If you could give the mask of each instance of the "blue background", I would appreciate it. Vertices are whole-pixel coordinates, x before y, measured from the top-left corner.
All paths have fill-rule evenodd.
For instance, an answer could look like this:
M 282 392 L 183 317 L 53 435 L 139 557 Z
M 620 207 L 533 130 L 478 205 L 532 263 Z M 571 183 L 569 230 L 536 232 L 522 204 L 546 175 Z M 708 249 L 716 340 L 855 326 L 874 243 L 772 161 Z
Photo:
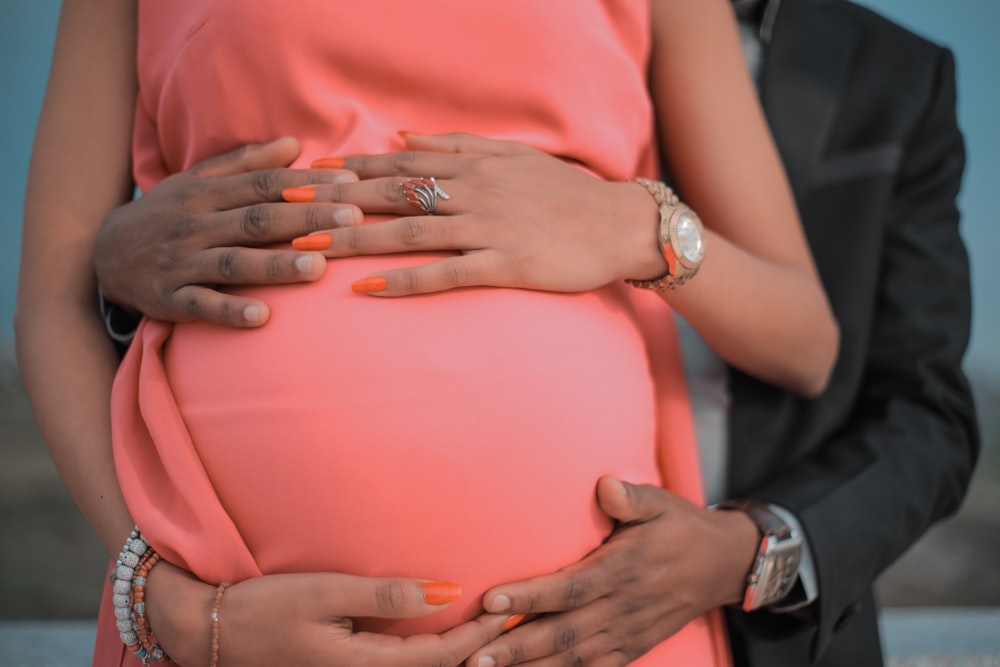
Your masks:
M 996 128 L 1000 112 L 1000 76 L 995 72 L 1000 62 L 997 29 L 1000 25 L 1000 3 L 996 0 L 867 0 L 864 4 L 953 49 L 958 63 L 959 113 L 968 146 L 968 169 L 960 203 L 964 214 L 963 231 L 971 252 L 975 307 L 972 345 L 966 363 L 974 382 L 994 386 L 1000 383 L 1000 301 L 995 293 L 999 287 L 996 253 L 1000 248 L 996 194 L 1000 188 L 1000 131 Z M 53 0 L 3 0 L 4 16 L 0 30 L 0 189 L 0 378 L 11 377 L 13 337 L 12 320 L 15 299 L 24 187 L 36 119 L 44 91 L 60 3 Z

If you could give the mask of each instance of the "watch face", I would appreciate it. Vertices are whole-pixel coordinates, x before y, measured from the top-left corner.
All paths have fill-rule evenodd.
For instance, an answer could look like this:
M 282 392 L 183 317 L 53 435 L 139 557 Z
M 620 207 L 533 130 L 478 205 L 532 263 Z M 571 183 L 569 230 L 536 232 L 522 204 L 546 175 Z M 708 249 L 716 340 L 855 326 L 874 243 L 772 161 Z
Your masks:
M 704 240 L 698 221 L 689 213 L 683 213 L 678 219 L 676 225 L 676 236 L 681 256 L 685 263 L 696 266 L 700 263 L 704 255 Z

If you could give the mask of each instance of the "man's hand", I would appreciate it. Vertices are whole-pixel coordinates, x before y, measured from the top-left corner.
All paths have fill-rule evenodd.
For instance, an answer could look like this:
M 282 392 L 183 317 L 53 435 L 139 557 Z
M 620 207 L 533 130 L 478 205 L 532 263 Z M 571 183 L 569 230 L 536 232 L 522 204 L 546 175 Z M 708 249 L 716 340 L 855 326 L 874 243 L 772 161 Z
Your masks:
M 485 615 L 438 635 L 427 634 L 404 637 L 354 631 L 352 617 L 413 618 L 431 615 L 444 609 L 460 592 L 456 584 L 397 578 L 369 578 L 338 574 L 267 574 L 236 584 L 225 593 L 219 611 L 219 663 L 246 667 L 284 665 L 312 666 L 363 665 L 375 667 L 457 666 L 473 652 L 501 634 L 509 615 Z M 204 665 L 210 656 L 211 612 L 216 588 L 163 561 L 151 571 L 147 585 L 147 614 L 158 641 L 172 659 L 182 665 Z
M 281 202 L 281 193 L 285 188 L 356 181 L 355 175 L 343 170 L 293 170 L 284 168 L 300 154 L 298 141 L 286 137 L 265 145 L 249 145 L 206 161 L 162 181 L 142 197 L 111 212 L 105 220 L 95 245 L 95 268 L 105 296 L 114 303 L 140 311 L 150 317 L 170 321 L 201 319 L 232 326 L 251 327 L 262 325 L 269 317 L 268 306 L 260 300 L 230 295 L 214 290 L 213 285 L 265 285 L 317 280 L 325 271 L 325 259 L 321 253 L 260 248 L 319 230 L 361 223 L 362 214 L 354 205 L 325 203 L 289 205 Z
M 509 632 L 476 653 L 467 661 L 471 667 L 487 667 L 516 664 L 626 664 L 642 655 L 706 610 L 740 600 L 760 536 L 751 521 L 740 512 L 713 512 L 695 506 L 660 487 L 628 485 L 608 476 L 598 481 L 598 501 L 605 512 L 620 523 L 607 541 L 581 561 L 554 574 L 492 588 L 483 596 L 485 610 L 501 614 L 539 614 L 543 615 Z

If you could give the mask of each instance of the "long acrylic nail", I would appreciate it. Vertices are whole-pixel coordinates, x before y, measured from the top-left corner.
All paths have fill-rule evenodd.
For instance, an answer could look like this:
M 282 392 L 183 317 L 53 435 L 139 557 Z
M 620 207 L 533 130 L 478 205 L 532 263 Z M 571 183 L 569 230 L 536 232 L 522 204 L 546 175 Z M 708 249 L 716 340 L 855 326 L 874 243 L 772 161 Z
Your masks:
M 527 618 L 526 614 L 521 613 L 512 615 L 506 620 L 502 627 L 503 631 L 505 632 L 509 631 L 521 623 Z
M 346 162 L 345 158 L 341 157 L 326 157 L 322 158 L 319 158 L 311 162 L 311 168 L 316 169 L 340 169 L 344 167 Z
M 407 135 L 422 136 L 426 136 L 424 133 L 416 132 L 409 130 L 398 130 L 397 133 L 399 136 L 405 140 L 407 137 Z
M 320 251 L 328 249 L 332 246 L 332 236 L 328 233 L 319 233 L 298 237 L 292 240 L 292 246 L 295 250 L 304 251 Z
M 299 203 L 312 202 L 316 200 L 316 189 L 309 187 L 293 187 L 282 190 L 282 196 L 286 201 Z
M 430 605 L 440 606 L 451 602 L 459 598 L 461 594 L 461 587 L 458 583 L 439 581 L 437 582 L 427 582 L 422 584 L 422 590 L 424 601 Z
M 365 278 L 354 282 L 351 287 L 354 292 L 365 293 L 379 292 L 385 290 L 387 286 L 387 278 L 380 276 Z

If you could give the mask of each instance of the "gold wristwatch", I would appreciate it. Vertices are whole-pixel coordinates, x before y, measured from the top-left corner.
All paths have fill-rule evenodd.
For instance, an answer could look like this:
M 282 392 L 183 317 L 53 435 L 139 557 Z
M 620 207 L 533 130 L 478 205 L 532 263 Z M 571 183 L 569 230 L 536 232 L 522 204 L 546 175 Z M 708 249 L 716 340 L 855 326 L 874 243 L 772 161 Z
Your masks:
M 642 178 L 638 178 L 633 181 L 644 187 L 652 196 L 658 205 L 660 218 L 658 232 L 658 239 L 661 252 L 668 265 L 668 272 L 661 277 L 649 280 L 626 279 L 628 283 L 636 287 L 661 291 L 665 289 L 674 289 L 683 284 L 696 274 L 704 259 L 706 240 L 703 224 L 698 216 L 692 209 L 681 202 L 672 189 L 663 183 Z

